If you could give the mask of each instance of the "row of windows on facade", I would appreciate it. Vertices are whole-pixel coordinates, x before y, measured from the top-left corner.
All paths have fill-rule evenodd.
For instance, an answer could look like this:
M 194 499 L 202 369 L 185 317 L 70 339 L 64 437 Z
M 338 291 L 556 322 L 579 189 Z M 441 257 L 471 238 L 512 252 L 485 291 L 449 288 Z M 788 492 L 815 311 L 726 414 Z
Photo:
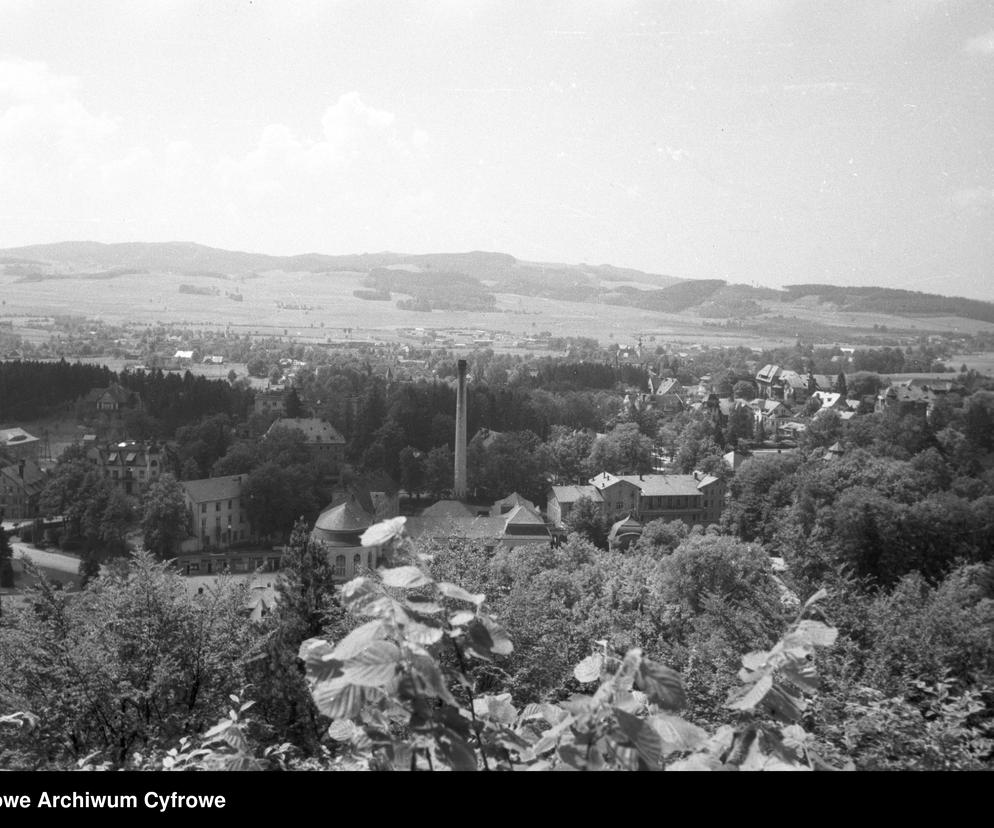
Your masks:
M 217 501 L 215 504 L 215 511 L 220 513 L 221 509 L 221 501 Z M 208 504 L 205 502 L 201 504 L 201 513 L 206 513 Z M 229 499 L 227 505 L 228 510 L 231 510 L 232 508 L 233 501 Z M 242 519 L 244 520 L 244 516 Z
M 187 568 L 190 573 L 201 572 L 214 572 L 215 566 L 219 569 L 225 566 L 229 567 L 232 572 L 246 572 L 266 568 L 272 570 L 278 568 L 280 562 L 279 558 L 234 558 L 229 560 L 216 562 L 208 560 L 194 561 L 187 564 Z M 346 556 L 340 554 L 335 557 L 333 572 L 336 577 L 344 577 L 346 573 L 347 560 Z M 353 557 L 353 572 L 358 571 L 363 564 L 361 553 L 356 553 Z M 376 565 L 376 557 L 373 553 L 370 564 L 374 569 Z

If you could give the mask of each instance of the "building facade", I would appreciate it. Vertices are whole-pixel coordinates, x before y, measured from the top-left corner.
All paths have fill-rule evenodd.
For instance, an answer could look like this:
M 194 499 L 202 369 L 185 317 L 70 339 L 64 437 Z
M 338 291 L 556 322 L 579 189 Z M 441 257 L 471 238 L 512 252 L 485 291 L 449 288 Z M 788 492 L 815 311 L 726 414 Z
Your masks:
M 247 475 L 234 475 L 181 482 L 188 515 L 188 531 L 192 538 L 183 542 L 182 549 L 183 553 L 198 552 L 223 551 L 234 543 L 251 540 L 252 536 L 250 521 L 242 494 Z

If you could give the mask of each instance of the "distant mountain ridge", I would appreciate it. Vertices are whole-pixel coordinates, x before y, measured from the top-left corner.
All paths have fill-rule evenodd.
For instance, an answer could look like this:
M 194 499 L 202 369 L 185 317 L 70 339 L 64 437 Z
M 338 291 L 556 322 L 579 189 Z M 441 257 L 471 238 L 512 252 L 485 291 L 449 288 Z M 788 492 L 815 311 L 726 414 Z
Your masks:
M 749 318 L 777 311 L 780 304 L 811 299 L 839 311 L 894 313 L 909 316 L 953 316 L 994 323 L 994 302 L 876 287 L 851 287 L 820 284 L 789 285 L 782 290 L 758 288 L 717 279 L 687 279 L 606 265 L 529 262 L 504 253 L 474 251 L 462 253 L 406 254 L 389 251 L 338 256 L 316 253 L 280 256 L 225 250 L 188 242 L 107 244 L 87 241 L 74 241 L 0 249 L 0 271 L 21 281 L 126 278 L 130 273 L 170 272 L 207 278 L 225 279 L 268 271 L 307 272 L 328 276 L 341 272 L 366 273 L 368 286 L 418 296 L 437 290 L 438 277 L 452 275 L 453 283 L 470 295 L 511 294 L 628 306 L 666 313 L 692 312 L 710 318 Z M 395 268 L 396 277 L 383 271 Z

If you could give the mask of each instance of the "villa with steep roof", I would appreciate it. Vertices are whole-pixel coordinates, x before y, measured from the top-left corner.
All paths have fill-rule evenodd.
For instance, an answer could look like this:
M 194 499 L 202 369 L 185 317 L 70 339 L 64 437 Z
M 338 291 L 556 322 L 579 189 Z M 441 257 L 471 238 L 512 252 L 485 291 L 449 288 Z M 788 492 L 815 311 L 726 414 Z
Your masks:
M 315 459 L 323 458 L 329 460 L 335 469 L 339 469 L 344 461 L 346 440 L 329 421 L 318 418 L 291 418 L 279 417 L 270 426 L 263 438 L 269 437 L 274 430 L 281 428 L 299 431 L 303 434 L 305 446 Z

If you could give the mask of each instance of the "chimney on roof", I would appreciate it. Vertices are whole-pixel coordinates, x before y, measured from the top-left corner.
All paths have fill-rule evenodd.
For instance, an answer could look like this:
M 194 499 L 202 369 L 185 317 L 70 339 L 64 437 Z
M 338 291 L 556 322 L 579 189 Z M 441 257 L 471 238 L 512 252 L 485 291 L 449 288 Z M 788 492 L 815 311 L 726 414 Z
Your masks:
M 467 498 L 467 416 L 466 383 L 467 361 L 460 359 L 458 363 L 458 374 L 456 420 L 454 471 L 454 499 L 461 501 Z

